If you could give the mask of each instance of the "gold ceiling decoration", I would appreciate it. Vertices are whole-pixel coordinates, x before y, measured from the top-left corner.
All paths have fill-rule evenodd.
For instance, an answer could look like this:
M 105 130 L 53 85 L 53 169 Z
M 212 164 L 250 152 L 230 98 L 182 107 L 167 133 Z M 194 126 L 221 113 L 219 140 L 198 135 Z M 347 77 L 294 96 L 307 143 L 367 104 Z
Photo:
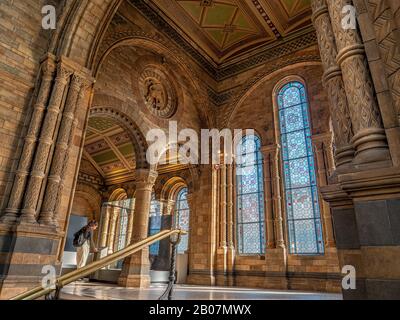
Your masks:
M 285 37 L 300 29 L 311 26 L 311 15 L 310 0 L 189 0 L 149 0 L 157 8 L 171 25 L 190 42 L 208 55 L 215 63 L 220 64 L 239 54 L 246 53 L 265 44 L 272 43 L 280 38 Z

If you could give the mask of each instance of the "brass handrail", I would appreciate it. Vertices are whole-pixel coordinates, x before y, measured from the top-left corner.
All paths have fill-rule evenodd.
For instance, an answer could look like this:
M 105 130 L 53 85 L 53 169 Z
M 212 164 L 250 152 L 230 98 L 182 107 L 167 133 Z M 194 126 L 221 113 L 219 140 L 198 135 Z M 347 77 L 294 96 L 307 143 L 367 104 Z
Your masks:
M 148 247 L 157 242 L 175 235 L 184 235 L 187 233 L 182 230 L 166 230 L 149 237 L 137 243 L 131 245 L 117 252 L 105 257 L 86 266 L 59 277 L 51 287 L 47 288 L 43 288 L 43 286 L 39 286 L 15 297 L 9 300 L 34 300 L 61 289 L 67 285 L 93 273 L 103 268 L 128 257 L 135 253 L 140 251 L 147 247 Z M 56 288 L 53 288 L 55 284 Z

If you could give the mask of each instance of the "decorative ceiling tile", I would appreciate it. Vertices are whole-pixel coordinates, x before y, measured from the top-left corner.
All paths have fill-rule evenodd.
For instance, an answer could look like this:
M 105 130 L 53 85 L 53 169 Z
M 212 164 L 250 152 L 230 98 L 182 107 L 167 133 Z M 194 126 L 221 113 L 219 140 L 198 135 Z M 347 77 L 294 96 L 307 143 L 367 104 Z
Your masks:
M 272 44 L 280 38 L 285 37 L 298 30 L 311 26 L 311 15 L 310 0 L 207 0 L 150 0 L 151 4 L 161 11 L 171 26 L 202 50 L 202 53 L 211 58 L 218 66 L 240 53 L 245 59 L 245 55 L 267 44 Z

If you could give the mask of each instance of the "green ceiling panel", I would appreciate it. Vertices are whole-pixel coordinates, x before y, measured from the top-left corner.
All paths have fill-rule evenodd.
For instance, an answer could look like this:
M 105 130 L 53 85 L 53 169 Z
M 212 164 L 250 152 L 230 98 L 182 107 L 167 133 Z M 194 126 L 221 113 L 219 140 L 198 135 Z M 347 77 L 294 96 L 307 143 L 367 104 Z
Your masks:
M 118 161 L 118 159 L 114 152 L 111 150 L 107 150 L 109 151 L 92 156 L 95 161 L 99 164 L 102 165 L 113 162 Z
M 179 3 L 192 18 L 198 23 L 200 23 L 201 16 L 203 8 L 200 6 L 200 2 L 190 1 L 179 1 Z
M 229 25 L 237 8 L 237 7 L 231 5 L 219 4 L 217 3 L 211 7 L 206 8 L 207 12 L 203 22 L 203 26 L 222 26 Z

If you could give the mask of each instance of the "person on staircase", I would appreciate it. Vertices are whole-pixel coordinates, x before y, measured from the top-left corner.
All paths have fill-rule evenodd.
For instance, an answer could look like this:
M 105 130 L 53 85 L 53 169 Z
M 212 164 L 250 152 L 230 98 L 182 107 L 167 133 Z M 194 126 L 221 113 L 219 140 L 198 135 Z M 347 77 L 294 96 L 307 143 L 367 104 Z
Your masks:
M 91 251 L 97 254 L 98 250 L 94 243 L 93 239 L 93 235 L 94 231 L 98 228 L 98 224 L 96 220 L 92 220 L 85 226 L 76 233 L 75 232 L 73 244 L 77 251 L 77 270 L 86 266 L 89 255 Z

